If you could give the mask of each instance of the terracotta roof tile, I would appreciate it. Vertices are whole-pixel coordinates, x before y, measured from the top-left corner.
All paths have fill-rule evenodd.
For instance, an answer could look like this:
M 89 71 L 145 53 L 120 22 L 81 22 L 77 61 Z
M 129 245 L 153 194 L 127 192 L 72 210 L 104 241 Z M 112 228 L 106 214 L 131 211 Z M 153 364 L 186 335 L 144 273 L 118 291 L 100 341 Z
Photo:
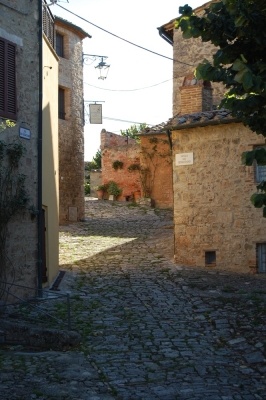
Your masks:
M 145 128 L 140 134 L 158 134 L 163 133 L 168 130 L 176 130 L 188 128 L 192 127 L 201 126 L 221 124 L 233 122 L 240 122 L 238 119 L 232 116 L 230 111 L 225 109 L 219 109 L 221 110 L 216 110 L 201 112 L 194 113 L 182 115 L 179 114 L 168 120 L 167 122 L 159 124 L 149 128 Z

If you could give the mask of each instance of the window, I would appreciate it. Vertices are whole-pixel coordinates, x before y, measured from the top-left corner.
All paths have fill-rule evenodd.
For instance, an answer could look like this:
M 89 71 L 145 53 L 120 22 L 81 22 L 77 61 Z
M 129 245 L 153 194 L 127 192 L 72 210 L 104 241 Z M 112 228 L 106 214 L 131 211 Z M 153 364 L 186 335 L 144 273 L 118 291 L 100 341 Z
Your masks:
M 57 32 L 56 33 L 56 52 L 58 56 L 63 57 L 64 57 L 64 36 Z
M 65 90 L 63 88 L 59 88 L 58 95 L 58 115 L 59 119 L 65 119 L 65 114 L 66 116 L 65 109 Z
M 0 117 L 8 118 L 12 119 L 16 119 L 17 115 L 16 96 L 16 48 L 15 44 L 9 42 L 4 39 L 0 38 Z
M 257 255 L 257 260 L 258 272 L 261 273 L 266 273 L 266 243 L 260 243 L 256 245 Z
M 255 178 L 256 182 L 266 181 L 266 166 L 259 165 L 255 162 L 254 164 L 255 168 Z M 256 147 L 257 150 L 260 147 Z
M 257 162 L 256 165 L 256 182 L 266 181 L 266 166 L 261 166 L 257 165 Z
M 205 254 L 205 266 L 215 266 L 216 264 L 216 252 L 214 251 L 206 251 Z

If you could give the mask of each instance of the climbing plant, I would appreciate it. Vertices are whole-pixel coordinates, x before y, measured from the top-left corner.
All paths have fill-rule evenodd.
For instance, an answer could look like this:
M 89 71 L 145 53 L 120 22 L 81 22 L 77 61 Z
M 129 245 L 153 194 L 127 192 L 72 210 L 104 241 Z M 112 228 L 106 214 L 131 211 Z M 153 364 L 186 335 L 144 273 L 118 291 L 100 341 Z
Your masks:
M 143 144 L 140 150 L 142 157 L 142 164 L 131 164 L 128 168 L 129 172 L 139 171 L 140 182 L 142 190 L 143 197 L 150 197 L 152 193 L 154 186 L 155 179 L 158 168 L 162 167 L 162 163 L 163 159 L 166 162 L 171 163 L 171 151 L 167 146 L 165 149 L 164 145 L 168 145 L 168 140 L 160 139 L 156 137 L 151 137 L 148 141 L 149 144 L 145 146 Z
M 19 172 L 19 163 L 23 155 L 25 150 L 21 143 L 17 142 L 10 143 L 8 144 L 0 140 L 0 298 L 2 298 L 5 292 L 5 285 L 8 267 L 11 263 L 7 255 L 6 247 L 8 224 L 10 222 L 11 218 L 20 213 L 26 206 L 28 202 L 28 197 L 25 185 L 25 176 Z

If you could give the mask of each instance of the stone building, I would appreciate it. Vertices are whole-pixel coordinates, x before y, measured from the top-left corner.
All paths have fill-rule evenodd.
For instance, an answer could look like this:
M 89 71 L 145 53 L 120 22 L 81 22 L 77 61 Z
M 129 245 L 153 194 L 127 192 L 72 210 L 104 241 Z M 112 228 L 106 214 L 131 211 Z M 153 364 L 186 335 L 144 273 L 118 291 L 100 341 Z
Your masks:
M 14 173 L 8 171 L 8 157 L 1 158 L 2 167 L 1 171 L 11 178 L 12 182 L 6 189 L 4 179 L 0 179 L 0 199 L 1 218 L 0 222 L 1 248 L 0 277 L 1 301 L 11 301 L 20 298 L 33 297 L 42 290 L 43 283 L 51 284 L 58 272 L 58 118 L 57 92 L 54 95 L 54 87 L 58 87 L 58 59 L 54 50 L 53 17 L 45 1 L 19 0 L 0 0 L 0 102 L 0 117 L 3 125 L 6 118 L 15 122 L 15 127 L 0 130 L 0 142 L 3 147 L 10 146 L 17 149 L 22 146 L 24 151 Z M 11 211 L 17 201 L 15 195 L 18 186 L 17 176 L 25 176 L 25 186 L 28 202 L 22 212 Z M 4 219 L 10 214 L 10 219 Z M 9 200 L 6 204 L 5 199 Z
M 83 111 L 84 107 L 83 82 L 83 60 L 82 41 L 86 38 L 90 38 L 90 35 L 77 26 L 59 17 L 55 17 L 56 52 L 59 57 L 58 111 L 59 121 L 59 191 L 60 195 L 59 204 L 59 223 L 63 224 L 69 221 L 79 221 L 84 219 L 84 115 Z
M 195 38 L 188 40 L 183 38 L 181 29 L 175 29 L 175 22 L 178 17 L 176 18 L 158 28 L 160 36 L 168 42 L 173 48 L 173 116 L 177 115 L 181 110 L 181 103 L 180 87 L 183 85 L 184 77 L 188 77 L 193 74 L 198 64 L 202 62 L 204 59 L 211 60 L 213 54 L 216 48 L 209 42 L 202 42 L 200 38 Z M 224 95 L 224 86 L 218 83 L 213 83 L 213 105 L 218 106 Z M 194 10 L 195 14 L 200 15 L 204 12 L 204 9 L 212 2 L 210 1 L 197 8 Z
M 250 197 L 256 190 L 256 181 L 266 177 L 266 167 L 247 166 L 241 164 L 241 156 L 244 151 L 251 150 L 257 146 L 265 146 L 265 138 L 251 131 L 240 122 L 232 118 L 228 110 L 214 110 L 224 95 L 223 85 L 214 85 L 196 80 L 193 75 L 196 66 L 205 58 L 209 59 L 215 49 L 208 43 L 204 43 L 199 39 L 184 40 L 181 31 L 174 29 L 175 19 L 159 28 L 159 34 L 173 46 L 173 117 L 167 122 L 151 129 L 149 134 L 158 133 L 169 135 L 172 145 L 175 242 L 175 261 L 179 264 L 188 266 L 215 267 L 242 272 L 266 272 L 266 222 L 262 215 L 261 209 L 255 209 L 250 201 Z M 210 2 L 194 10 L 199 15 Z

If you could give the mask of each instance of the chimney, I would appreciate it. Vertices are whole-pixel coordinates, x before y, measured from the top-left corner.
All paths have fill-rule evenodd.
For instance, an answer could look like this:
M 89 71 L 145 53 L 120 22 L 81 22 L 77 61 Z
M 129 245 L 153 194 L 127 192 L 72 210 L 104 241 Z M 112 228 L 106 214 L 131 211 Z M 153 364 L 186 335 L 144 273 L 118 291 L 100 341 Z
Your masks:
M 199 112 L 212 110 L 213 106 L 212 97 L 212 88 L 210 82 L 201 80 L 197 80 L 193 74 L 192 74 L 185 77 L 182 86 L 180 87 L 181 103 L 181 108 L 180 113 L 181 115 L 185 114 L 189 114 Z

